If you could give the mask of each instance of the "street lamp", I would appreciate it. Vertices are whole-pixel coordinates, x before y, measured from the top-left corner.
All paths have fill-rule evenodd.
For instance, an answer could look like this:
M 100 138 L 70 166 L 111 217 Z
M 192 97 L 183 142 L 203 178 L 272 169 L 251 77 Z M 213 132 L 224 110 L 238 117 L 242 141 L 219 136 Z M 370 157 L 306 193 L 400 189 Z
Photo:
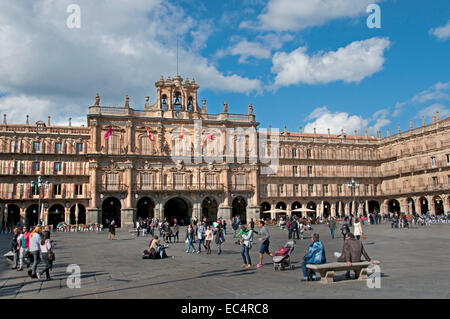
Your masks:
M 36 184 L 35 181 L 31 181 L 30 185 L 33 190 L 37 185 L 38 196 L 39 194 L 38 207 L 38 225 L 41 226 L 41 211 L 40 213 L 41 205 L 41 189 L 44 184 L 47 188 L 49 186 L 49 182 L 47 181 L 43 184 L 42 176 L 38 176 L 38 179 Z
M 351 188 L 352 190 L 353 200 L 352 205 L 353 215 L 356 216 L 356 188 L 360 186 L 359 182 L 356 182 L 353 177 L 351 181 L 352 182 L 347 183 L 347 186 Z

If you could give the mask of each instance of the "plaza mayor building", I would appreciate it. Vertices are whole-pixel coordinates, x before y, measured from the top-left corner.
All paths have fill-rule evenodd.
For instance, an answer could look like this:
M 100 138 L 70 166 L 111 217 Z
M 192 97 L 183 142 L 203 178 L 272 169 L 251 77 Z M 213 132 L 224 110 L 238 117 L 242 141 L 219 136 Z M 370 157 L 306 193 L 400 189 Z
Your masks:
M 105 223 L 114 219 L 120 227 L 131 228 L 138 218 L 152 217 L 183 220 L 192 217 L 213 219 L 240 216 L 244 221 L 253 218 L 275 218 L 282 214 L 321 217 L 358 215 L 375 212 L 400 212 L 438 215 L 450 211 L 450 118 L 440 119 L 438 113 L 430 123 L 414 128 L 411 121 L 408 129 L 382 137 L 380 131 L 375 138 L 360 132 L 342 132 L 337 135 L 326 132 L 307 133 L 271 129 L 259 129 L 251 104 L 247 114 L 230 113 L 225 102 L 221 114 L 208 114 L 206 100 L 197 100 L 199 84 L 177 76 L 156 81 L 157 96 L 153 105 L 146 96 L 144 109 L 133 109 L 127 95 L 122 106 L 104 106 L 98 93 L 87 115 L 87 126 L 72 126 L 70 118 L 67 126 L 52 125 L 51 118 L 31 124 L 27 115 L 23 124 L 8 124 L 6 113 L 0 128 L 0 215 L 2 228 L 20 223 L 34 225 L 41 221 L 44 225 Z

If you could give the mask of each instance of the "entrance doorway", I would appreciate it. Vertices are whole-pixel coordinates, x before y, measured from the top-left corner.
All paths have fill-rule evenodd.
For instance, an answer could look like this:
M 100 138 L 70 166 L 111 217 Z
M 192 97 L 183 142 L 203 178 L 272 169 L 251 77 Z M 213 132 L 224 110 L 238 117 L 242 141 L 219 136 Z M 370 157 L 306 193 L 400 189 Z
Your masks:
M 149 198 L 147 197 L 143 197 L 138 201 L 137 206 L 137 217 L 138 221 L 140 219 L 144 220 L 147 218 L 153 218 L 154 216 L 154 211 L 155 205 L 153 201 Z
M 178 224 L 182 224 L 187 225 L 189 224 L 189 219 L 191 216 L 191 214 L 189 206 L 184 199 L 178 197 L 168 200 L 164 206 L 164 217 L 171 223 L 173 223 L 173 220 L 176 219 Z M 183 221 L 183 223 L 180 222 Z
M 7 223 L 6 223 L 8 227 L 13 227 L 17 226 L 20 222 L 20 208 L 16 205 L 12 204 L 8 204 L 7 208 Z
M 117 198 L 113 197 L 108 197 L 110 198 L 105 199 L 102 205 L 102 224 L 108 227 L 112 221 L 115 221 L 115 225 L 118 227 L 121 227 L 121 204 L 119 200 Z
M 206 197 L 203 201 L 201 206 L 202 210 L 202 214 L 201 218 L 203 219 L 205 217 L 207 218 L 208 222 L 212 222 L 217 220 L 218 205 L 216 200 L 215 199 L 210 197 Z
M 244 198 L 239 196 L 234 199 L 232 203 L 232 217 L 234 217 L 238 216 L 241 222 L 241 224 L 246 224 L 246 210 L 247 204 Z
M 53 229 L 56 229 L 58 224 L 64 222 L 64 214 L 65 210 L 63 206 L 58 204 L 51 206 L 48 212 L 48 220 L 47 224 L 52 226 Z

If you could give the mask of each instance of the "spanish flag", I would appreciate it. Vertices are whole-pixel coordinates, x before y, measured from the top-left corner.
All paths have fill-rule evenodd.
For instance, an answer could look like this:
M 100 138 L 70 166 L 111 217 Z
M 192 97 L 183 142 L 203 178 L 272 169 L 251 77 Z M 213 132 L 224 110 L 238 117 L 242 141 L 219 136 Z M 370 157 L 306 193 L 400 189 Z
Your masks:
M 147 126 L 147 135 L 149 138 L 152 143 L 153 141 L 152 134 L 151 134 L 149 126 Z
M 104 137 L 104 139 L 108 139 L 112 133 L 112 126 L 110 126 L 107 132 Z

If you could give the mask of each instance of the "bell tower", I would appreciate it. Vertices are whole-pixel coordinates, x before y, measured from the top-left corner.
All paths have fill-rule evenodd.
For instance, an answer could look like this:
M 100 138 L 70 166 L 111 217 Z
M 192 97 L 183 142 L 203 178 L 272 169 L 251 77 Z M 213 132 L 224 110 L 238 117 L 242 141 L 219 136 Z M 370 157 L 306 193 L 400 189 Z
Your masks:
M 157 100 L 155 106 L 156 110 L 169 111 L 199 112 L 197 101 L 197 92 L 200 87 L 194 80 L 190 81 L 187 78 L 183 83 L 183 78 L 178 75 L 173 78 L 168 77 L 166 80 L 162 75 L 160 80 L 155 83 L 157 90 Z

